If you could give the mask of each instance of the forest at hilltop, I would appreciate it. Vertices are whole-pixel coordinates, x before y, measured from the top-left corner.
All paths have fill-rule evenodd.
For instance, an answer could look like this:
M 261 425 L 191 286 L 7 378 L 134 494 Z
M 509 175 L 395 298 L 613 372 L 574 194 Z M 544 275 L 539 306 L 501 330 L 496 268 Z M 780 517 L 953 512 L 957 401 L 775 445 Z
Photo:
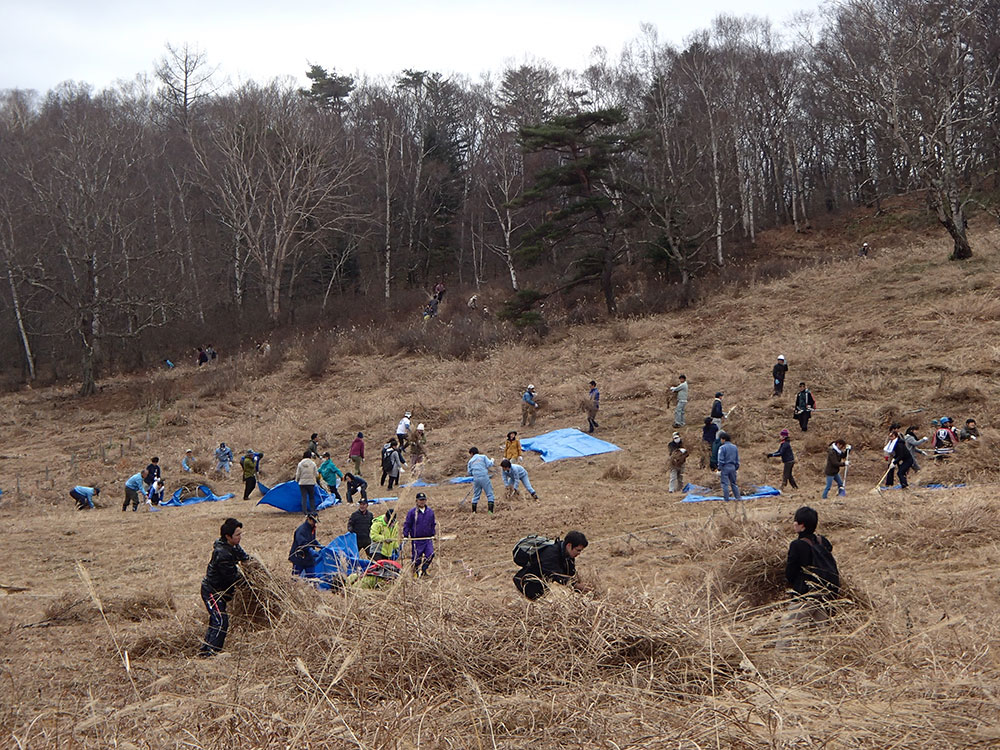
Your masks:
M 818 217 L 917 190 L 951 241 L 953 258 L 968 259 L 967 215 L 974 207 L 994 214 L 993 177 L 1000 162 L 1000 3 L 983 1 L 851 0 L 830 5 L 818 23 L 779 33 L 761 19 L 723 17 L 678 48 L 661 42 L 649 27 L 615 59 L 598 54 L 584 71 L 557 71 L 541 63 L 515 66 L 477 80 L 409 69 L 388 80 L 343 75 L 315 64 L 309 71 L 312 87 L 301 91 L 282 79 L 223 86 L 205 53 L 187 46 L 168 47 L 154 75 L 97 92 L 84 83 L 68 83 L 46 93 L 6 90 L 0 100 L 0 294 L 5 310 L 0 346 L 6 369 L 22 381 L 73 373 L 90 394 L 101 374 L 159 363 L 164 353 L 224 339 L 234 348 L 282 326 L 333 327 L 397 318 L 399 326 L 414 326 L 428 291 L 440 278 L 455 289 L 490 288 L 516 323 L 537 322 L 536 303 L 559 290 L 563 305 L 594 300 L 614 316 L 625 281 L 690 301 L 693 280 L 752 254 L 758 233 L 774 226 L 805 233 Z

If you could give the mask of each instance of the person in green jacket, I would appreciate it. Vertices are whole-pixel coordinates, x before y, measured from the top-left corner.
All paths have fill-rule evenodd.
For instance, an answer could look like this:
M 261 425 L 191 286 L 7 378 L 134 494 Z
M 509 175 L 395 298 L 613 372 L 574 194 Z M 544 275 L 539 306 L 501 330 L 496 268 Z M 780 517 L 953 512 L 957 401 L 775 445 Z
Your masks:
M 373 561 L 392 559 L 399 549 L 401 536 L 395 512 L 390 507 L 383 515 L 376 517 L 372 524 L 370 531 L 372 558 Z
M 257 483 L 257 462 L 255 458 L 254 451 L 248 449 L 241 458 L 240 463 L 243 472 L 244 488 L 243 500 L 248 500 L 251 494 L 256 487 Z
M 343 501 L 337 489 L 337 484 L 338 480 L 343 478 L 343 472 L 333 463 L 330 452 L 324 452 L 323 455 L 324 460 L 319 467 L 319 474 L 326 483 L 330 492 L 339 501 Z

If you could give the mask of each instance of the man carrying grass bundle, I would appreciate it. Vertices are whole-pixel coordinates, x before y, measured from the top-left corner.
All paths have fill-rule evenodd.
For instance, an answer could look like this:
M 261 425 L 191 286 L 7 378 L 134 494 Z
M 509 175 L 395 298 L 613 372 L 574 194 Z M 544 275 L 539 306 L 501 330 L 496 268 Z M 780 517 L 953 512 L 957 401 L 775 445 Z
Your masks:
M 238 567 L 238 563 L 247 562 L 250 558 L 240 545 L 242 533 L 242 525 L 236 518 L 227 518 L 220 527 L 220 536 L 214 543 L 212 555 L 201 585 L 201 596 L 209 613 L 210 621 L 199 655 L 203 657 L 210 657 L 220 652 L 223 648 L 229 625 L 229 618 L 227 611 L 228 602 L 232 599 L 236 586 L 244 583 L 244 578 Z

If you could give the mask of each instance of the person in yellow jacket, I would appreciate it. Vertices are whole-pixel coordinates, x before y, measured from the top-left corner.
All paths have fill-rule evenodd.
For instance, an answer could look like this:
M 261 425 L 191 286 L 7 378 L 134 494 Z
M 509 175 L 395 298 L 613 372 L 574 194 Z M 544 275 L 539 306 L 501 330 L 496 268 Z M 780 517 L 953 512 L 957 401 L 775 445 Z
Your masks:
M 506 442 L 504 449 L 504 458 L 519 464 L 522 454 L 522 447 L 515 430 L 507 433 Z
M 391 559 L 400 547 L 401 541 L 400 527 L 398 523 L 395 512 L 390 508 L 382 515 L 375 518 L 370 529 L 371 544 L 369 549 L 372 554 L 372 561 Z

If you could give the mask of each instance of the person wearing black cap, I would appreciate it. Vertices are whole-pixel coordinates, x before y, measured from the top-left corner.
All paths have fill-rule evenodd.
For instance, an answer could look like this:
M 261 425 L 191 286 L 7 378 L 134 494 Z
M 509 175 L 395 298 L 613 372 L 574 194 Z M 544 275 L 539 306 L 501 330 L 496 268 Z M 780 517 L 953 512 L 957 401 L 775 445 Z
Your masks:
M 316 529 L 318 522 L 318 517 L 314 514 L 308 514 L 303 523 L 299 525 L 295 531 L 288 559 L 293 564 L 292 575 L 299 576 L 304 573 L 309 573 L 315 564 L 315 553 L 321 550 L 323 546 L 316 540 Z
M 415 507 L 410 509 L 404 521 L 403 530 L 403 537 L 411 539 L 411 557 L 415 577 L 425 576 L 434 556 L 433 538 L 436 534 L 436 522 L 433 510 L 427 506 L 427 498 L 425 493 L 419 491 L 415 498 Z
M 355 534 L 357 541 L 358 550 L 367 556 L 371 541 L 370 531 L 374 518 L 373 514 L 368 510 L 368 501 L 367 496 L 363 496 L 358 503 L 358 509 L 353 512 L 348 521 L 347 528 L 347 532 Z
M 596 381 L 591 380 L 589 384 L 589 390 L 586 404 L 586 408 L 588 423 L 588 432 L 593 433 L 595 429 L 599 426 L 596 419 L 599 408 L 600 395 Z
M 721 428 L 722 421 L 725 416 L 722 403 L 723 392 L 717 391 L 715 395 L 710 414 L 710 417 L 715 425 Z
M 799 382 L 799 391 L 796 396 L 793 414 L 794 418 L 798 421 L 803 432 L 807 431 L 812 412 L 816 406 L 814 398 L 804 382 Z

